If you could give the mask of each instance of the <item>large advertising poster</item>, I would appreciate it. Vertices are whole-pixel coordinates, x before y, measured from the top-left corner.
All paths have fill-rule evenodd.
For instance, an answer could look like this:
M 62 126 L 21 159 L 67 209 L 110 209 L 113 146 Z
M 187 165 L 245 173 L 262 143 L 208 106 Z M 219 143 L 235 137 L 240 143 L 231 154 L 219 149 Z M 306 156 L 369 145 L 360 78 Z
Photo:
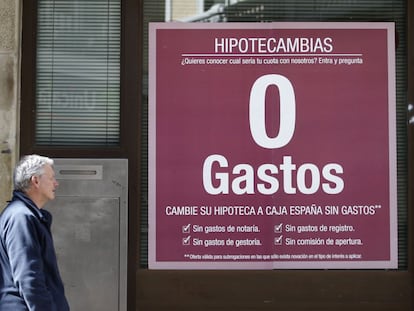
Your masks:
M 223 23 L 219 24 L 155 23 L 150 25 L 149 45 L 149 269 L 377 269 L 397 267 L 397 233 L 395 109 L 395 43 L 393 23 Z

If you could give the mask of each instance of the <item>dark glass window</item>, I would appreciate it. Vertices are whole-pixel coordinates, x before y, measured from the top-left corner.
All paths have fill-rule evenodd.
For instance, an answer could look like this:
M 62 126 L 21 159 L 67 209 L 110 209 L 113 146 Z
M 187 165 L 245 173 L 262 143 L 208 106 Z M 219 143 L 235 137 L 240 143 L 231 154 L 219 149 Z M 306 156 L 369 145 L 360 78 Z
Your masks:
M 148 242 L 147 237 L 148 226 L 147 213 L 147 198 L 145 194 L 147 182 L 147 172 L 146 159 L 147 142 L 146 138 L 147 124 L 146 108 L 148 93 L 148 36 L 148 22 L 161 22 L 173 20 L 176 15 L 178 20 L 185 22 L 293 22 L 315 21 L 320 22 L 348 21 L 353 22 L 395 22 L 397 34 L 396 58 L 397 124 L 398 223 L 398 229 L 399 269 L 407 270 L 408 258 L 408 218 L 407 208 L 408 204 L 407 191 L 408 178 L 407 155 L 407 84 L 407 42 L 406 38 L 407 22 L 407 4 L 405 0 L 316 0 L 312 1 L 306 0 L 254 0 L 214 1 L 204 2 L 204 12 L 199 13 L 195 10 L 193 15 L 189 15 L 187 10 L 180 12 L 180 3 L 187 3 L 191 1 L 169 0 L 146 0 L 144 4 L 144 41 L 143 108 L 142 132 L 143 136 L 141 149 L 143 157 L 143 163 L 141 180 L 143 195 L 141 203 L 140 266 L 147 267 Z M 199 3 L 195 0 L 190 2 Z
M 118 146 L 120 141 L 120 85 L 121 25 L 121 0 L 59 0 L 39 0 L 38 5 L 37 36 L 35 142 L 39 146 Z

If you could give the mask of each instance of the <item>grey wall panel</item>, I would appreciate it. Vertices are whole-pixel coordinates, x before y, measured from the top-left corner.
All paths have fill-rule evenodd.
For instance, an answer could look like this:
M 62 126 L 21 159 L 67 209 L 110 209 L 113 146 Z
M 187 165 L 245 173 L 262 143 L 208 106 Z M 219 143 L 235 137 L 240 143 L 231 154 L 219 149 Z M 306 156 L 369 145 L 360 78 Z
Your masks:
M 55 200 L 54 217 L 54 237 L 61 273 L 64 280 L 68 299 L 72 310 L 107 311 L 118 310 L 118 305 L 119 251 L 119 198 L 113 198 L 60 196 Z
M 55 172 L 59 185 L 55 199 L 48 204 L 47 208 L 53 215 L 52 231 L 60 269 L 65 286 L 66 292 L 72 311 L 107 311 L 126 310 L 127 223 L 127 161 L 116 159 L 55 159 Z

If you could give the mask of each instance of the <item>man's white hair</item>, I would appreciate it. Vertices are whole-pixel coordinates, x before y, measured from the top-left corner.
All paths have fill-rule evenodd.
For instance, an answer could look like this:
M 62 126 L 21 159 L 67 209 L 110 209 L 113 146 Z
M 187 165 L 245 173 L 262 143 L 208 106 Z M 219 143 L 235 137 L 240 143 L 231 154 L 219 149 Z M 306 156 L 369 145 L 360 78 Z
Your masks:
M 23 157 L 20 161 L 16 167 L 14 171 L 14 189 L 24 192 L 29 189 L 32 176 L 41 176 L 44 172 L 44 166 L 49 165 L 53 166 L 54 162 L 53 160 L 47 157 L 34 154 L 32 155 L 28 155 Z

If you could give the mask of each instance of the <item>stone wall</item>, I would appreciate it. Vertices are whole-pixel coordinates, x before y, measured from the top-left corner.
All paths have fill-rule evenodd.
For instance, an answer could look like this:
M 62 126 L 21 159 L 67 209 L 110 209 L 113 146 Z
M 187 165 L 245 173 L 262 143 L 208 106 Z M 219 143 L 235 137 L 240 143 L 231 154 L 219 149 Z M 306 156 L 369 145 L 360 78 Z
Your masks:
M 18 125 L 20 73 L 20 50 L 21 0 L 0 0 L 0 210 L 5 206 L 5 202 L 10 198 L 12 189 L 12 172 L 19 154 L 18 147 Z

